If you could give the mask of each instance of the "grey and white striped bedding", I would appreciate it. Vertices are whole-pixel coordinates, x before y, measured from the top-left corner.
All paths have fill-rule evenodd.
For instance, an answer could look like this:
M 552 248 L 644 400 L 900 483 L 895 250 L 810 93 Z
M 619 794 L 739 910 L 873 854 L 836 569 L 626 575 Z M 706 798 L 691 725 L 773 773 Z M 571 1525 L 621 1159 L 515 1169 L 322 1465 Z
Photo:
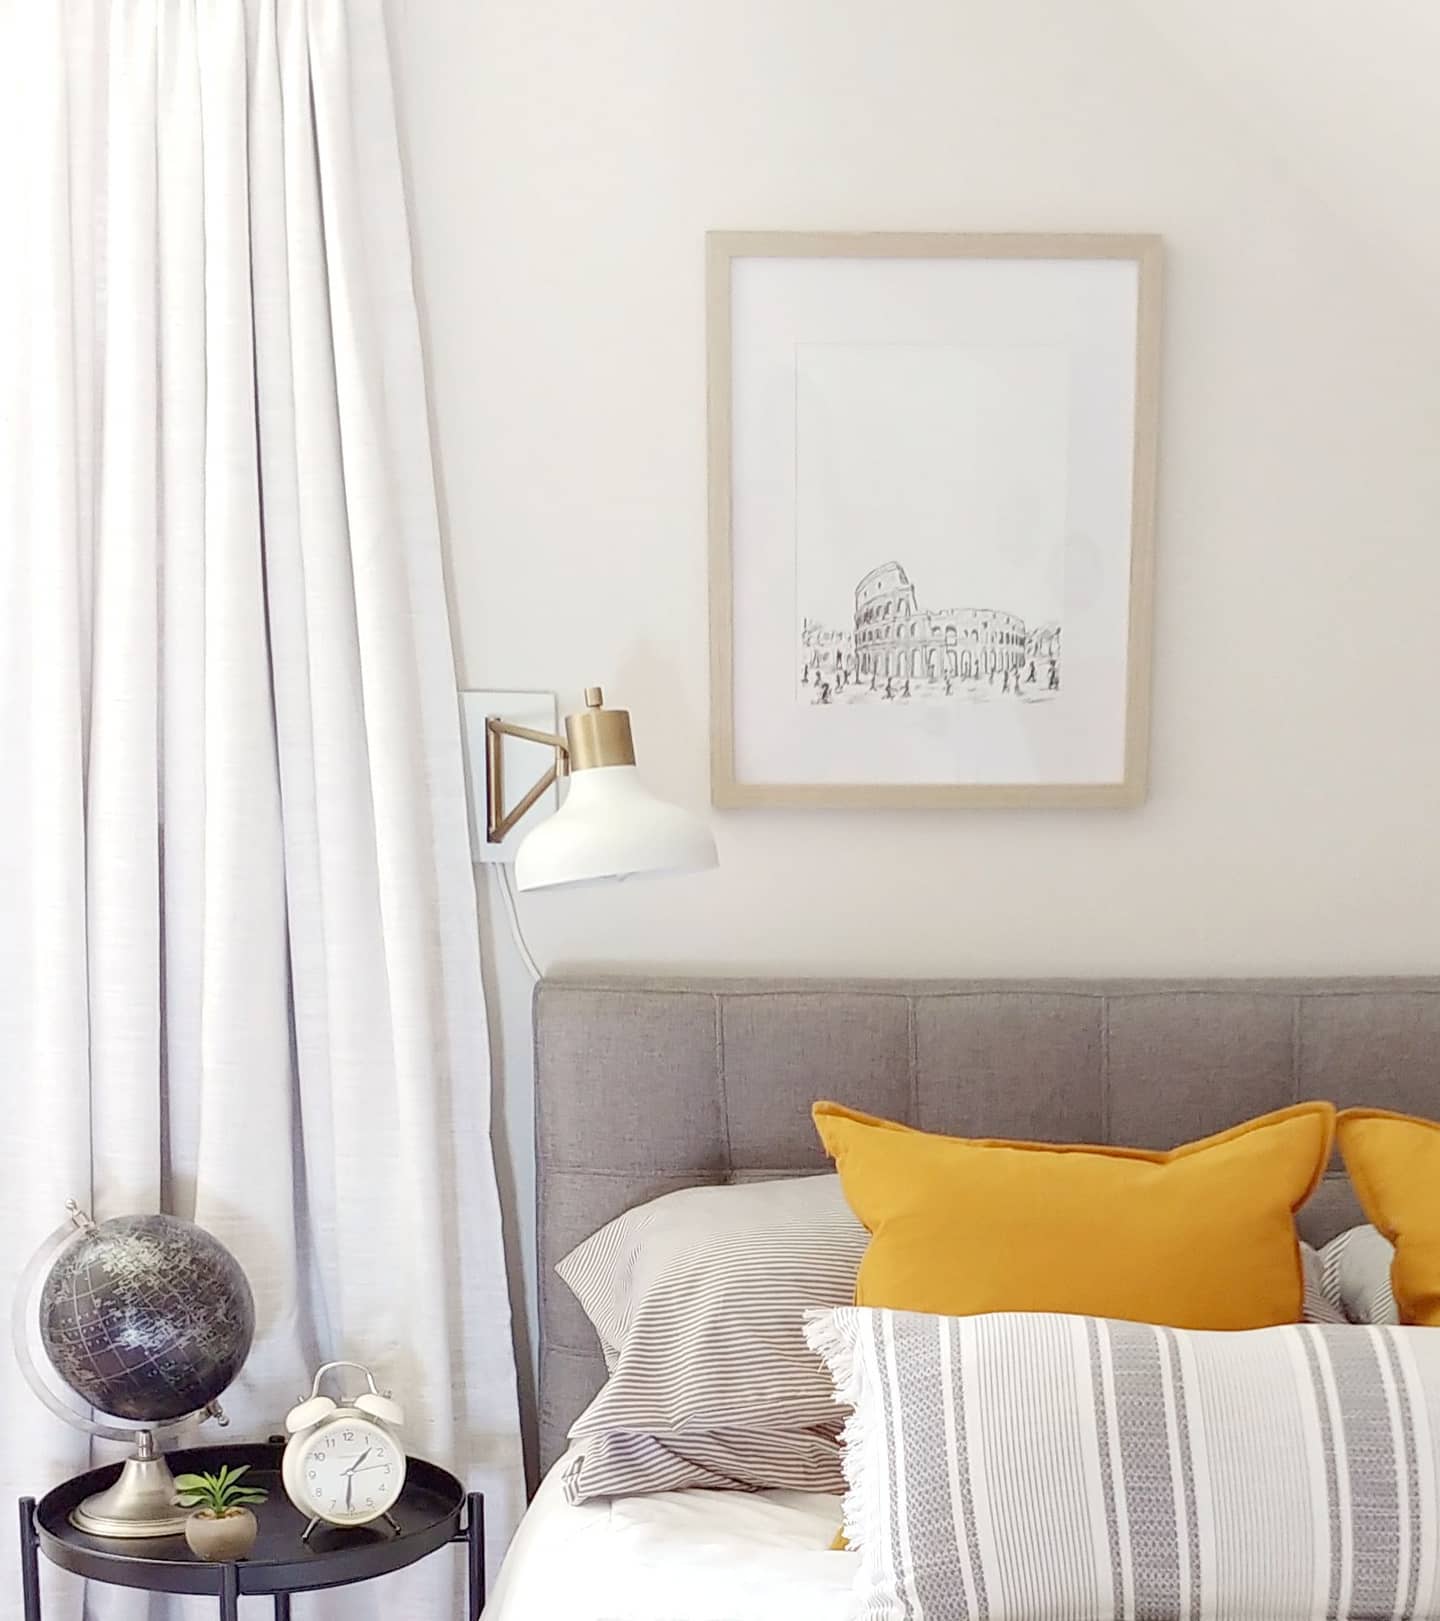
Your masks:
M 596 1329 L 611 1378 L 569 1432 L 578 1447 L 565 1481 L 571 1501 L 699 1487 L 740 1490 L 772 1488 L 840 1492 L 844 1487 L 831 1383 L 802 1338 L 806 1310 L 850 1303 L 868 1235 L 845 1203 L 836 1175 L 679 1190 L 627 1211 L 577 1246 L 556 1267 Z M 1327 1292 L 1323 1256 L 1303 1245 L 1306 1321 L 1345 1322 L 1338 1294 Z
M 1390 1278 L 1395 1248 L 1374 1226 L 1361 1224 L 1337 1235 L 1318 1252 L 1320 1292 L 1324 1299 L 1338 1307 L 1345 1321 L 1366 1324 L 1395 1325 L 1401 1321 Z
M 806 1333 L 834 1374 L 839 1399 L 854 1410 L 846 1426 L 846 1533 L 861 1556 L 856 1613 L 871 1621 L 1132 1621 L 1251 1617 L 1274 1621 L 1397 1621 L 1440 1614 L 1440 1338 L 1409 1328 L 1299 1325 L 1236 1333 L 1191 1332 L 1090 1318 L 1011 1313 L 959 1319 L 846 1307 L 815 1315 Z
M 1327 1278 L 1321 1253 L 1302 1241 L 1300 1247 L 1303 1281 L 1303 1298 L 1302 1317 L 1305 1322 L 1343 1324 L 1349 1320 L 1344 1311 L 1332 1279 Z
M 842 1490 L 838 1423 L 830 1380 L 802 1337 L 806 1310 L 850 1302 L 868 1234 L 847 1207 L 836 1175 L 678 1190 L 624 1213 L 572 1251 L 556 1268 L 596 1327 L 611 1373 L 606 1385 L 569 1431 L 577 1453 L 565 1480 L 570 1501 L 686 1488 Z

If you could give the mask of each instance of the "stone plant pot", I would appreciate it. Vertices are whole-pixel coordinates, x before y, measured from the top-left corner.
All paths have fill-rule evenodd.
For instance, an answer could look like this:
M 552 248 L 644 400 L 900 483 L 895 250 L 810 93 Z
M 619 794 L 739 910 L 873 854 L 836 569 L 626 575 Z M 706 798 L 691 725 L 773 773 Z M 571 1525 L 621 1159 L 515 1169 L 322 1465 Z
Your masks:
M 196 1510 L 185 1521 L 185 1538 L 192 1552 L 203 1560 L 229 1562 L 243 1558 L 250 1552 L 257 1538 L 258 1526 L 254 1515 L 248 1508 L 237 1507 L 217 1516 L 207 1510 Z

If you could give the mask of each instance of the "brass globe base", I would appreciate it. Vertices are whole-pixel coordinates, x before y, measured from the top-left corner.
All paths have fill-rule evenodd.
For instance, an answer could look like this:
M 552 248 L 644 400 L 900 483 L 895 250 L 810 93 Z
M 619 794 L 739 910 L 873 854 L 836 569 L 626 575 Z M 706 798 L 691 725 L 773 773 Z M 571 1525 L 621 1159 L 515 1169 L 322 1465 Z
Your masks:
M 93 1536 L 120 1539 L 154 1538 L 183 1534 L 188 1512 L 176 1504 L 176 1487 L 171 1471 L 146 1431 L 138 1438 L 137 1455 L 125 1462 L 114 1485 L 87 1498 L 72 1511 L 68 1519 L 75 1528 Z

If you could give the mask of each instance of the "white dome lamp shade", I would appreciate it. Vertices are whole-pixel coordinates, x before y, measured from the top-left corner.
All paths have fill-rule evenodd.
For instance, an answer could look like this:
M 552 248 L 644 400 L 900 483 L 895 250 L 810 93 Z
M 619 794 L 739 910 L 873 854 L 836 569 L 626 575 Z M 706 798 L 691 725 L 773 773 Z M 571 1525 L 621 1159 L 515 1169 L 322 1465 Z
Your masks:
M 564 751 L 570 774 L 569 790 L 559 810 L 528 834 L 516 852 L 514 870 L 516 888 L 527 891 L 650 875 L 657 876 L 711 868 L 719 864 L 715 841 L 708 827 L 696 816 L 649 793 L 637 773 L 628 711 L 605 708 L 600 688 L 588 688 L 585 709 L 566 717 Z
M 576 769 L 562 808 L 530 833 L 518 849 L 514 863 L 516 888 L 525 891 L 645 875 L 661 875 L 715 867 L 718 859 L 713 835 L 697 817 L 652 795 L 641 782 L 634 763 Z

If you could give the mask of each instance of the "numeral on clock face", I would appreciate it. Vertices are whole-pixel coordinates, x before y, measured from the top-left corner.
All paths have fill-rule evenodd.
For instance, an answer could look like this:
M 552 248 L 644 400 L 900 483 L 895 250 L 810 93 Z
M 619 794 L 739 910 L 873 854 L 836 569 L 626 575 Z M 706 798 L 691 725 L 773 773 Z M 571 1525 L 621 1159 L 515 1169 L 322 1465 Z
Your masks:
M 305 1501 L 316 1513 L 340 1523 L 369 1520 L 397 1497 L 397 1470 L 403 1471 L 403 1455 L 392 1458 L 388 1438 L 362 1424 L 352 1424 L 311 1440 L 299 1471 Z

